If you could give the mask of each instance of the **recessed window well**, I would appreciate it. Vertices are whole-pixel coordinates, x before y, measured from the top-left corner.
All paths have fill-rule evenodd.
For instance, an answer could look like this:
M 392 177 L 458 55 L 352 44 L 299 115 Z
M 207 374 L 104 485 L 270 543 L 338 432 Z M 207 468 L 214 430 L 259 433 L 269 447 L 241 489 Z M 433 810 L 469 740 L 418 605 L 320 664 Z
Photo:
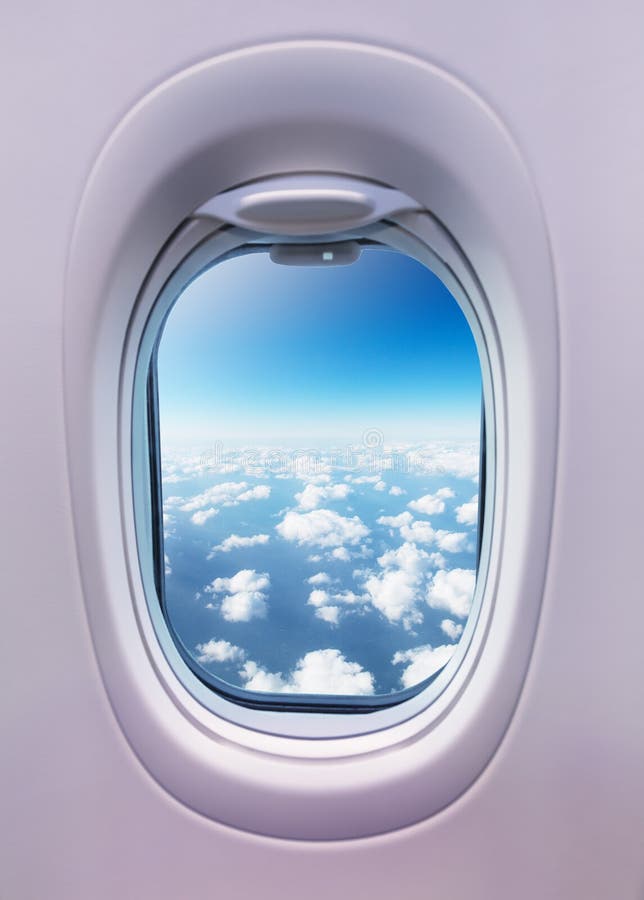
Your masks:
M 74 225 L 66 270 L 63 372 L 70 500 L 88 622 L 107 697 L 126 741 L 160 789 L 198 815 L 248 833 L 292 840 L 335 841 L 385 834 L 427 820 L 466 793 L 498 751 L 517 708 L 535 639 L 551 543 L 559 413 L 558 315 L 547 229 L 529 169 L 509 130 L 473 88 L 435 65 L 383 48 L 339 41 L 297 41 L 250 47 L 204 61 L 156 86 L 127 113 L 96 158 Z M 405 97 L 382 115 L 382 97 Z
M 140 553 L 149 552 L 156 603 L 182 661 L 203 684 L 243 706 L 297 711 L 366 712 L 402 702 L 431 683 L 462 647 L 477 578 L 485 483 L 485 436 L 482 398 L 483 380 L 472 315 L 429 267 L 386 241 L 397 228 L 380 224 L 360 232 L 315 240 L 258 237 L 234 228 L 223 229 L 228 239 L 238 233 L 237 247 L 213 258 L 217 238 L 199 249 L 182 276 L 180 268 L 162 291 L 150 316 L 138 364 L 145 422 L 147 539 L 140 537 Z

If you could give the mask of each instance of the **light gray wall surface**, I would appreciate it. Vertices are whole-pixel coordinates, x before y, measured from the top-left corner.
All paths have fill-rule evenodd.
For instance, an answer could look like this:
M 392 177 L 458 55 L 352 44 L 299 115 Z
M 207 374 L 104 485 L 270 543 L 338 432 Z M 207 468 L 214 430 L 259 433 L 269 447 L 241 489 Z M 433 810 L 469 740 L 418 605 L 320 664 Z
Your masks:
M 4 12 L 1 92 L 4 110 L 0 185 L 2 201 L 3 293 L 0 331 L 2 554 L 2 694 L 0 896 L 4 900 L 183 900 L 189 898 L 425 898 L 493 900 L 640 900 L 644 895 L 644 595 L 639 567 L 642 553 L 644 496 L 643 331 L 644 237 L 644 11 L 640 3 L 471 2 L 338 2 L 154 3 L 139 1 L 15 5 Z M 87 627 L 73 537 L 65 456 L 61 345 L 64 272 L 71 231 L 85 180 L 105 140 L 127 110 L 157 83 L 194 62 L 236 47 L 295 37 L 339 37 L 389 46 L 437 63 L 472 86 L 504 119 L 524 155 L 540 193 L 552 247 L 560 308 L 562 377 L 560 454 L 552 550 L 537 643 L 520 703 L 504 742 L 484 774 L 457 802 L 428 821 L 390 835 L 345 843 L 311 844 L 256 837 L 214 824 L 181 806 L 150 778 L 124 741 L 105 696 Z

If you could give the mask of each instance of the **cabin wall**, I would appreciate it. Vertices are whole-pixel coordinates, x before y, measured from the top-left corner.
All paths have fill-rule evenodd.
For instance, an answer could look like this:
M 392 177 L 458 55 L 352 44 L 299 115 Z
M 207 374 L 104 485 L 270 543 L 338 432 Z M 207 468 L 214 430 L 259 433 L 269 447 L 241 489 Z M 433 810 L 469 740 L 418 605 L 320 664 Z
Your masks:
M 644 499 L 643 331 L 644 70 L 642 5 L 636 3 L 476 2 L 338 2 L 152 3 L 141 0 L 78 3 L 62 0 L 55 4 L 15 5 L 4 14 L 1 94 L 5 110 L 0 175 L 3 246 L 3 297 L 0 320 L 2 553 L 2 694 L 0 895 L 8 900 L 142 898 L 379 898 L 635 900 L 644 896 L 644 652 L 644 608 L 640 569 Z M 155 783 L 129 749 L 106 699 L 87 626 L 72 529 L 65 444 L 62 385 L 62 315 L 65 268 L 74 218 L 91 167 L 110 132 L 138 99 L 166 77 L 212 55 L 256 43 L 300 37 L 337 38 L 387 45 L 438 64 L 475 89 L 506 123 L 531 170 L 549 231 L 557 285 L 561 332 L 561 410 L 559 463 L 551 555 L 537 641 L 520 703 L 500 749 L 477 783 L 450 807 L 421 824 L 381 837 L 331 844 L 276 840 L 233 831 L 190 812 Z

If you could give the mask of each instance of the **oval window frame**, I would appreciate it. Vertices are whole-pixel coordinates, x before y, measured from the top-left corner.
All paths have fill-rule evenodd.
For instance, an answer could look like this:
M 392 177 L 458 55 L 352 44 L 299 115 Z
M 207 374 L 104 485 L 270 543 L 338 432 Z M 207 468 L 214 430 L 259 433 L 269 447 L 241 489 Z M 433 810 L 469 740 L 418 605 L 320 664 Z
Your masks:
M 389 831 L 431 816 L 456 799 L 481 775 L 503 739 L 519 700 L 536 632 L 548 557 L 556 471 L 558 390 L 557 308 L 547 234 L 538 197 L 520 152 L 495 113 L 466 85 L 438 67 L 396 51 L 352 43 L 302 40 L 245 49 L 206 61 L 166 81 L 141 100 L 110 136 L 89 178 L 74 227 L 66 281 L 64 353 L 65 418 L 72 511 L 86 610 L 103 682 L 117 720 L 134 753 L 163 788 L 193 810 L 222 823 L 256 833 L 303 840 L 349 839 Z M 173 675 L 148 625 L 135 612 L 136 571 L 131 567 L 131 496 L 124 490 L 122 456 L 130 441 L 120 428 L 120 390 L 131 375 L 121 362 L 133 305 L 155 258 L 181 222 L 210 197 L 230 186 L 285 171 L 345 172 L 398 187 L 432 211 L 462 249 L 493 308 L 500 358 L 492 360 L 496 382 L 497 478 L 494 538 L 504 550 L 487 588 L 494 592 L 494 614 L 476 636 L 486 641 L 466 688 L 428 724 L 422 713 L 397 726 L 352 738 L 320 740 L 278 737 L 237 726 L 203 709 Z M 410 227 L 413 212 L 399 218 Z M 438 712 L 447 692 L 431 708 Z
M 132 470 L 131 484 L 138 558 L 146 604 L 142 608 L 140 592 L 136 592 L 140 617 L 149 616 L 165 657 L 184 687 L 207 709 L 226 720 L 255 731 L 298 738 L 342 738 L 387 729 L 414 716 L 435 702 L 465 664 L 460 680 L 467 682 L 467 655 L 481 612 L 490 557 L 494 505 L 495 413 L 493 380 L 486 334 L 493 334 L 487 303 L 456 244 L 428 211 L 415 211 L 414 223 L 442 247 L 442 256 L 410 230 L 392 219 L 374 223 L 350 234 L 332 235 L 332 240 L 366 237 L 403 253 L 425 266 L 445 285 L 466 318 L 477 347 L 482 381 L 486 444 L 479 449 L 484 461 L 482 485 L 484 509 L 476 583 L 472 607 L 452 658 L 431 681 L 397 692 L 395 701 L 362 711 L 358 708 L 369 704 L 354 698 L 329 711 L 327 701 L 289 695 L 284 705 L 275 702 L 278 698 L 225 685 L 205 684 L 180 648 L 158 600 L 158 568 L 152 543 L 161 523 L 149 524 L 153 502 L 152 491 L 157 473 L 149 469 L 155 450 L 150 446 L 149 371 L 154 350 L 167 315 L 190 282 L 221 261 L 251 245 L 274 243 L 277 238 L 214 222 L 205 236 L 200 228 L 190 230 L 195 218 L 184 224 L 179 241 L 172 241 L 164 248 L 138 301 L 129 330 L 124 359 L 125 370 L 135 370 L 130 396 L 130 378 L 124 380 L 122 433 L 132 433 Z M 186 251 L 189 232 L 194 236 L 194 244 Z M 285 705 L 283 712 L 273 707 Z M 309 175 L 313 185 L 317 176 Z

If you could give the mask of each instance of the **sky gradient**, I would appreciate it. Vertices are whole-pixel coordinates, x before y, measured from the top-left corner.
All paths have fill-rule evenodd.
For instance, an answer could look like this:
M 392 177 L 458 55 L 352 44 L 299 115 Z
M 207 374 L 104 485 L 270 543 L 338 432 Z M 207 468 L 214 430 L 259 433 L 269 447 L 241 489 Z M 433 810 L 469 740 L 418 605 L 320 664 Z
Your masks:
M 349 267 L 303 268 L 278 266 L 264 252 L 225 261 L 197 278 L 182 294 L 168 318 L 158 353 L 167 614 L 180 641 L 200 669 L 228 684 L 261 693 L 385 696 L 420 683 L 446 665 L 462 636 L 471 607 L 476 581 L 481 377 L 475 342 L 462 311 L 442 283 L 420 263 L 394 251 L 368 250 Z
M 278 445 L 286 441 L 356 439 L 368 428 L 378 428 L 388 440 L 478 438 L 481 383 L 480 368 L 473 336 L 462 312 L 443 284 L 420 263 L 393 250 L 366 250 L 353 266 L 311 269 L 275 265 L 264 252 L 231 259 L 210 269 L 186 289 L 170 314 L 159 349 L 160 420 L 167 443 L 217 440 L 262 442 Z

